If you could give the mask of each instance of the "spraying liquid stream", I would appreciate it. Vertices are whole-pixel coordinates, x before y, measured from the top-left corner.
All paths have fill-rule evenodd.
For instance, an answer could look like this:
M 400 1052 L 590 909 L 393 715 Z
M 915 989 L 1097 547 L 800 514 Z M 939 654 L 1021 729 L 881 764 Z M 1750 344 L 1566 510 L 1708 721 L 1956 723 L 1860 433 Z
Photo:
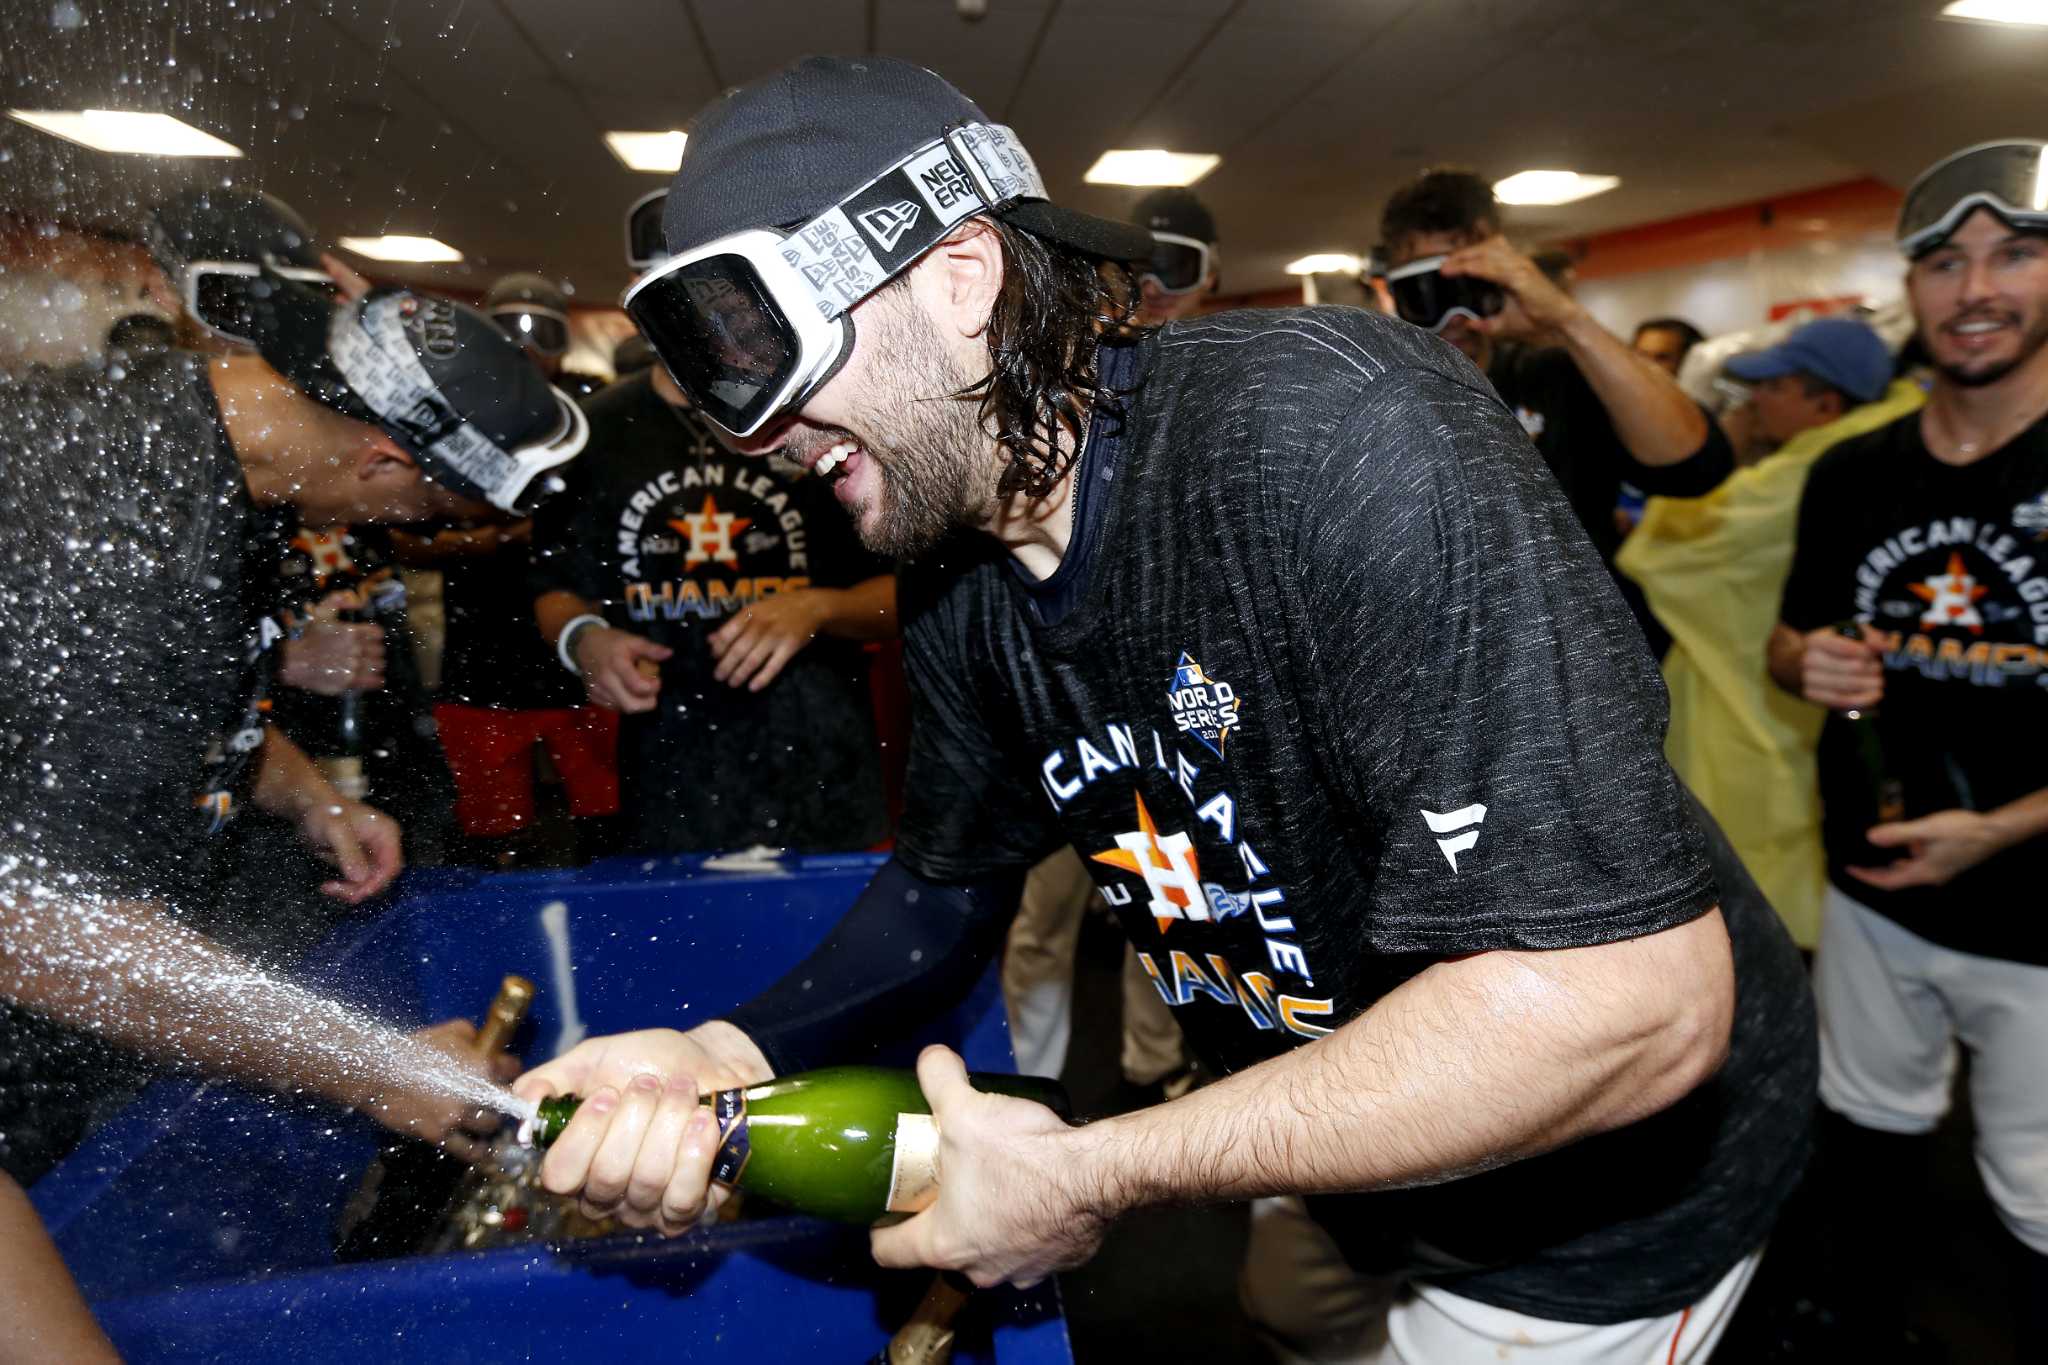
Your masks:
M 454 1055 L 237 957 L 152 904 L 95 895 L 67 877 L 31 875 L 19 859 L 0 858 L 0 997 L 151 1055 L 290 1092 L 312 1091 L 370 1114 L 396 1129 L 437 1138 L 476 1109 L 530 1119 L 535 1108 Z

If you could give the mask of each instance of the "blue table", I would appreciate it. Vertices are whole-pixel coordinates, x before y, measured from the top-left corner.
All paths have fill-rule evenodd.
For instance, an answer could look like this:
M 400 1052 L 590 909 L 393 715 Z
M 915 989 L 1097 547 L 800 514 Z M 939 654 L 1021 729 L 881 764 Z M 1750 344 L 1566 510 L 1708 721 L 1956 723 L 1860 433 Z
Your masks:
M 35 1186 L 31 1194 L 96 1313 L 126 1358 L 139 1361 L 482 1361 L 623 1359 L 860 1362 L 874 1355 L 929 1277 L 878 1271 L 868 1257 L 865 1231 L 794 1217 L 741 1221 L 670 1241 L 631 1237 L 337 1266 L 332 1253 L 334 1222 L 382 1140 L 374 1123 L 318 1102 L 264 1095 L 227 1082 L 161 1082 Z M 578 1026 L 594 1034 L 710 1018 L 774 980 L 822 937 L 880 860 L 866 856 L 797 859 L 755 871 L 712 871 L 701 859 L 615 860 L 573 872 L 475 873 L 428 870 L 409 874 L 389 911 L 335 936 L 311 955 L 298 973 L 327 991 L 405 1026 L 480 1013 L 507 971 L 534 979 L 538 996 L 517 1048 L 530 1064 L 553 1055 Z M 1030 1293 L 983 1294 L 964 1319 L 956 1360 L 1008 1365 L 1071 1365 L 1056 1289 L 1050 1283 Z M 959 1008 L 922 1035 L 886 1043 L 875 1060 L 906 1066 L 925 1042 L 948 1042 L 976 1069 L 1013 1070 L 1001 1001 L 991 973 Z

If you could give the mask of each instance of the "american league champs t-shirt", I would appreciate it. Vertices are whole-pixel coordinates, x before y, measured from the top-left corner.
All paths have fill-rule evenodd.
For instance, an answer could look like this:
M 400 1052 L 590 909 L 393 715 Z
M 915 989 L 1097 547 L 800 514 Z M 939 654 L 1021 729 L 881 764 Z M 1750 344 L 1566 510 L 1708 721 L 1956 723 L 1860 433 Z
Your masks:
M 1077 537 L 1055 578 L 1033 585 L 987 540 L 951 543 L 905 574 L 906 660 L 918 709 L 899 857 L 925 878 L 954 882 L 1029 862 L 1061 841 L 1075 846 L 1204 1063 L 1232 1072 L 1334 1031 L 1429 965 L 1463 953 L 1592 945 L 1654 933 L 1722 907 L 1739 974 L 1737 1016 L 1728 1064 L 1688 1098 L 1652 1119 L 1492 1173 L 1431 1188 L 1310 1201 L 1361 1269 L 1407 1269 L 1476 1299 L 1548 1318 L 1605 1323 L 1679 1310 L 1761 1243 L 1803 1160 L 1816 1071 L 1814 1024 L 1797 953 L 1768 906 L 1662 758 L 1662 687 L 1631 619 L 1543 461 L 1476 369 L 1429 333 L 1353 309 L 1219 314 L 1168 327 L 1133 351 L 1105 348 L 1105 375 L 1137 386 L 1122 430 L 1098 417 L 1078 469 Z
M 599 605 L 609 624 L 670 648 L 656 710 L 622 717 L 619 752 L 623 802 L 637 848 L 646 851 L 722 850 L 760 844 L 814 851 L 865 848 L 885 837 L 887 821 L 864 655 L 854 642 L 821 635 L 795 655 L 771 684 L 757 693 L 715 680 L 710 635 L 756 600 L 810 587 L 846 588 L 889 570 L 859 546 L 846 515 L 823 480 L 722 448 L 695 413 L 665 403 L 645 373 L 613 385 L 587 402 L 591 440 L 569 473 L 570 489 L 544 509 L 536 522 L 533 593 L 562 588 Z
M 2048 418 L 1999 449 L 1965 466 L 1944 464 L 1927 451 L 1917 413 L 1834 447 L 1814 465 L 1802 498 L 1795 555 L 1783 602 L 1782 620 L 1802 633 L 1854 618 L 1874 628 L 1883 641 L 1884 696 L 1876 712 L 1883 762 L 1900 787 L 1908 820 L 1950 808 L 1987 811 L 2048 787 Z M 2001 852 L 1939 886 L 1883 891 L 1850 876 L 1843 869 L 1874 860 L 1864 835 L 1875 818 L 1875 777 L 1848 721 L 1833 713 L 1822 734 L 1819 773 L 1831 880 L 1847 894 L 1924 938 L 1959 951 L 2048 967 L 2048 924 L 2039 910 L 2048 881 L 2048 839 L 2035 838 Z

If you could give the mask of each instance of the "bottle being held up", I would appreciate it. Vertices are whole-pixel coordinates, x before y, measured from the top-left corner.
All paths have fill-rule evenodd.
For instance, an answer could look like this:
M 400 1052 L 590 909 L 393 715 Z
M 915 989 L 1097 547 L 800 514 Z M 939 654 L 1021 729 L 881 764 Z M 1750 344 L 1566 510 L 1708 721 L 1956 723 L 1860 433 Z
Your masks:
M 798 1211 L 848 1222 L 869 1223 L 887 1214 L 919 1212 L 936 1198 L 938 1129 L 913 1071 L 849 1065 L 815 1070 L 709 1096 L 722 1139 L 712 1162 L 712 1179 Z M 1067 1118 L 1071 1110 L 1058 1082 L 1038 1077 L 975 1073 L 968 1078 L 977 1090 L 1036 1101 Z M 521 1129 L 521 1137 L 547 1147 L 558 1137 L 580 1105 L 578 1096 L 556 1096 L 541 1100 L 536 1117 Z

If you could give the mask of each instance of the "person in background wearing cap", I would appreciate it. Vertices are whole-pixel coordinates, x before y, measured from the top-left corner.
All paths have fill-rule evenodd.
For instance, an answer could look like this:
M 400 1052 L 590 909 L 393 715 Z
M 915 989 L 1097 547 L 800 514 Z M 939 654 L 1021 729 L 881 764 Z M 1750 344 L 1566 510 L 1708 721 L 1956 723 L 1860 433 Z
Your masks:
M 751 460 L 724 447 L 659 364 L 615 384 L 587 404 L 592 437 L 567 493 L 538 523 L 529 616 L 558 658 L 552 670 L 620 725 L 620 791 L 626 851 L 653 853 L 726 851 L 761 845 L 810 852 L 870 848 L 887 836 L 887 818 L 862 642 L 896 637 L 895 583 L 888 564 L 863 550 L 825 481 L 780 460 Z M 628 257 L 636 270 L 659 262 Z
M 405 840 L 405 862 L 439 861 L 451 834 L 453 786 L 413 658 L 403 585 L 394 576 L 390 543 L 383 527 L 307 527 L 289 503 L 261 509 L 252 523 L 250 596 L 295 629 L 278 645 L 269 723 L 306 750 L 349 797 L 374 793 L 376 807 L 394 816 Z M 145 214 L 143 237 L 184 307 L 184 322 L 197 348 L 216 353 L 254 348 L 257 312 L 282 280 L 330 298 L 365 295 L 371 284 L 320 248 L 317 234 L 301 215 L 273 195 L 231 186 L 201 186 L 169 197 Z M 237 951 L 288 961 L 324 933 L 347 908 L 317 891 L 326 874 L 289 823 L 257 810 L 225 830 L 214 891 L 196 925 Z M 333 754 L 345 694 L 359 693 L 361 753 L 337 760 Z
M 1153 332 L 1128 327 L 1128 261 L 1150 258 L 1146 235 L 1051 205 L 1023 147 L 932 72 L 873 57 L 807 60 L 718 101 L 699 115 L 667 202 L 668 262 L 629 293 L 626 305 L 700 412 L 747 450 L 776 449 L 829 477 L 870 548 L 915 560 L 902 579 L 907 665 L 917 706 L 907 805 L 894 856 L 816 952 L 764 994 L 708 1024 L 590 1040 L 520 1080 L 519 1091 L 587 1096 L 543 1165 L 543 1183 L 638 1225 L 680 1232 L 701 1212 L 721 1134 L 698 1112 L 697 1093 L 862 1053 L 958 997 L 995 951 L 1024 870 L 1063 842 L 1078 848 L 1215 1082 L 1168 1103 L 1073 1129 L 1039 1105 L 972 1091 L 954 1053 L 928 1048 L 918 1070 L 938 1126 L 936 1203 L 871 1237 L 879 1263 L 958 1268 L 980 1284 L 1027 1283 L 1088 1258 L 1119 1214 L 1149 1204 L 1287 1196 L 1254 1230 L 1254 1307 L 1295 1354 L 1327 1359 L 1491 1361 L 1533 1337 L 1566 1342 L 1550 1360 L 1704 1360 L 1803 1160 L 1813 1081 L 1811 1013 L 1796 951 L 1736 860 L 1661 758 L 1663 703 L 1648 653 L 1548 472 L 1476 370 L 1424 330 L 1352 308 L 1220 313 Z
M 1814 465 L 1801 498 L 1793 563 L 1769 649 L 1770 672 L 1785 690 L 1830 709 L 1818 763 L 1830 881 L 1814 975 L 1822 1022 L 1821 1096 L 1828 1114 L 1821 1162 L 1843 1259 L 1838 1306 L 1869 1324 L 1871 1358 L 1898 1358 L 1907 1273 L 1916 1251 L 1898 1238 L 1927 1189 L 1929 1135 L 1949 1106 L 1958 1043 L 1968 1050 L 1978 1164 L 2002 1221 L 2016 1240 L 2020 1360 L 2048 1359 L 2048 919 L 2040 912 L 2048 873 L 2048 401 L 2048 144 L 2028 139 L 1973 147 L 1935 164 L 1906 193 L 1898 233 L 1918 338 L 1935 372 L 1925 408 L 1830 450 Z
M 1132 209 L 1131 222 L 1153 233 L 1155 251 L 1139 272 L 1140 297 L 1139 322 L 1156 327 L 1194 315 L 1217 289 L 1219 274 L 1219 237 L 1212 213 L 1190 189 L 1169 186 L 1143 196 Z
M 0 948 L 0 1170 L 31 1180 L 73 1146 L 137 1067 L 127 1049 L 356 1104 L 396 1128 L 462 1144 L 463 1106 L 446 1093 L 408 1090 L 427 1045 L 368 1025 L 196 934 L 183 917 L 204 912 L 211 840 L 246 802 L 287 817 L 337 868 L 327 892 L 353 904 L 379 893 L 399 868 L 399 832 L 377 811 L 342 796 L 266 718 L 275 647 L 290 625 L 251 610 L 245 550 L 255 509 L 289 503 L 314 524 L 485 518 L 525 506 L 560 482 L 548 472 L 581 448 L 581 414 L 537 378 L 486 319 L 450 304 L 392 290 L 343 305 L 276 277 L 251 333 L 259 348 L 206 357 L 180 351 L 129 369 L 48 374 L 0 384 L 0 631 L 15 662 L 0 680 Z M 391 1058 L 380 1080 L 345 1058 Z
M 546 838 L 536 823 L 536 749 L 543 749 L 561 784 L 580 862 L 617 851 L 621 837 L 617 715 L 587 702 L 573 679 L 563 677 L 550 644 L 535 630 L 527 581 L 531 567 L 532 523 L 524 520 L 512 524 L 445 529 L 431 537 L 400 534 L 396 539 L 404 563 L 441 571 L 446 625 L 439 694 L 434 714 L 458 789 L 456 817 L 468 841 L 467 861 L 506 867 L 534 859 Z M 560 288 L 536 273 L 514 273 L 498 279 L 485 296 L 485 311 L 545 377 L 557 376 L 571 340 L 567 298 Z
M 1703 498 L 1651 498 L 1637 527 L 1617 554 L 1616 566 L 1638 585 L 1673 642 L 1662 663 L 1672 706 L 1666 750 L 1682 780 L 1714 816 L 1798 942 L 1809 949 L 1817 942 L 1825 874 L 1813 759 L 1822 713 L 1771 684 L 1765 664 L 1766 639 L 1776 618 L 1790 564 L 1800 492 L 1813 462 L 1835 445 L 1916 410 L 1925 396 L 1911 381 L 1886 384 L 1893 360 L 1873 330 L 1851 319 L 1827 319 L 1788 356 L 1780 346 L 1742 358 L 1747 373 L 1774 373 L 1757 387 L 1763 425 L 1785 437 L 1765 460 L 1743 468 Z M 1802 379 L 1808 365 L 1837 379 Z
M 1616 514 L 1648 494 L 1700 496 L 1720 483 L 1735 467 L 1729 444 L 1706 412 L 1679 389 L 1672 375 L 1613 335 L 1502 235 L 1500 209 L 1487 182 L 1464 170 L 1431 169 L 1390 196 L 1382 211 L 1381 231 L 1388 265 L 1387 285 L 1402 318 L 1436 331 L 1482 370 L 1542 453 L 1601 557 L 1609 566 L 1634 516 Z M 1631 583 L 1616 578 L 1656 654 L 1669 642 Z
M 1074 964 L 1084 912 L 1101 898 L 1077 853 L 1069 846 L 1051 855 L 1030 872 L 1004 946 L 1001 972 L 1014 1052 L 1020 1072 L 1056 1076 L 1062 1072 L 1071 1036 Z M 1136 321 L 1158 327 L 1196 313 L 1218 283 L 1218 234 L 1212 214 L 1192 190 L 1168 186 L 1145 195 L 1133 206 L 1129 221 L 1153 234 L 1154 251 L 1139 271 L 1140 298 Z M 1126 1100 L 1132 1103 L 1176 1097 L 1194 1084 L 1180 1030 L 1131 946 L 1126 948 L 1122 977 L 1122 1041 L 1120 1061 Z
M 1775 346 L 1731 358 L 1723 368 L 1727 374 L 1752 385 L 1753 429 L 1768 452 L 1776 450 L 1805 431 L 1837 421 L 1848 411 L 1882 397 L 1894 371 L 1891 355 L 1873 329 L 1851 318 L 1823 318 L 1804 324 Z

